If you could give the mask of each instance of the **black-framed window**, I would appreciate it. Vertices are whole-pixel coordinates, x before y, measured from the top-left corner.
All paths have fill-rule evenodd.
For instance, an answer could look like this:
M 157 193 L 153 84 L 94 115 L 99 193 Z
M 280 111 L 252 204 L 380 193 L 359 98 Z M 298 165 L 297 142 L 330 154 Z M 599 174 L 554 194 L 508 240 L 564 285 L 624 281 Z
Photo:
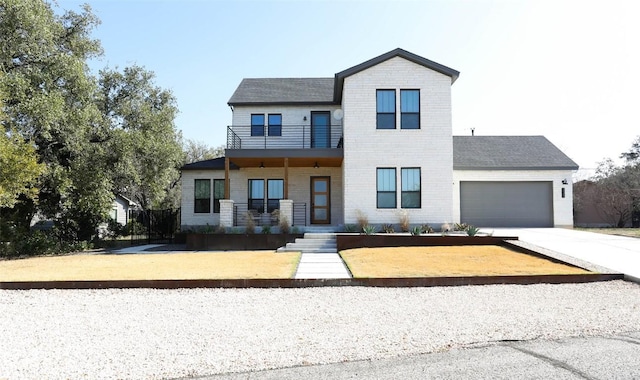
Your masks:
M 420 129 L 420 90 L 400 90 L 401 125 L 401 129 Z
M 396 208 L 396 168 L 377 168 L 377 208 Z
M 220 199 L 224 199 L 225 194 L 225 180 L 223 179 L 214 179 L 213 199 L 213 203 L 214 213 L 220 213 Z
M 264 114 L 252 114 L 251 117 L 251 136 L 264 136 L 265 130 L 264 132 L 265 118 Z
M 248 209 L 257 211 L 259 213 L 264 213 L 264 202 L 265 196 L 264 179 L 249 179 L 248 196 Z
M 284 179 L 268 179 L 267 182 L 267 211 L 269 214 L 280 207 L 279 201 L 284 198 Z
M 421 208 L 421 175 L 420 168 L 401 168 L 401 208 Z
M 210 213 L 211 209 L 211 180 L 207 179 L 195 179 L 194 188 L 194 213 Z
M 280 114 L 269 114 L 268 117 L 268 136 L 281 136 L 282 132 L 282 115 Z
M 377 112 L 376 129 L 396 129 L 396 94 L 395 90 L 376 90 L 376 106 Z

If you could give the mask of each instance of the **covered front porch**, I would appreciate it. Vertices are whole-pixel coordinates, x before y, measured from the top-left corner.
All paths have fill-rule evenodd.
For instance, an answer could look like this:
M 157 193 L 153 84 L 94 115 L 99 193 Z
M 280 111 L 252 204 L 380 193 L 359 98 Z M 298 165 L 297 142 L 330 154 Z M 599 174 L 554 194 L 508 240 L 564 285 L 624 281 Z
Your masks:
M 256 226 L 277 225 L 279 220 L 286 219 L 288 225 L 293 227 L 312 226 L 334 226 L 343 224 L 342 179 L 342 149 L 280 149 L 274 150 L 254 149 L 227 149 L 225 157 L 225 180 L 224 199 L 220 199 L 220 224 L 227 227 L 236 226 L 245 226 L 250 218 Z M 228 170 L 233 166 L 240 170 Z

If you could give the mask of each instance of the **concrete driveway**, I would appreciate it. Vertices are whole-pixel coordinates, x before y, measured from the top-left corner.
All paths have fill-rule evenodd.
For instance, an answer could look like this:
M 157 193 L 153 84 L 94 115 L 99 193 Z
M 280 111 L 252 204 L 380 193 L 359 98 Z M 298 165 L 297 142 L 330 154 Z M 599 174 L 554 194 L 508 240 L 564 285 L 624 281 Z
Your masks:
M 494 236 L 518 236 L 520 240 L 550 250 L 614 270 L 625 275 L 630 280 L 640 283 L 640 239 L 560 228 L 497 228 L 493 230 Z M 493 229 L 482 229 L 488 232 Z

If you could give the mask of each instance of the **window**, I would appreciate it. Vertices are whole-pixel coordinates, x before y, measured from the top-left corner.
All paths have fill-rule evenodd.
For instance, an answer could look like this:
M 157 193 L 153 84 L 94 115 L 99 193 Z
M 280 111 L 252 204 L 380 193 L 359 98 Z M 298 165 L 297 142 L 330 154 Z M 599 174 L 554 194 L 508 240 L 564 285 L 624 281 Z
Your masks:
M 214 189 L 213 193 L 214 197 L 214 213 L 220 213 L 220 199 L 224 199 L 225 193 L 225 180 L 221 179 L 214 179 Z
M 265 120 L 263 114 L 252 114 L 251 117 L 251 136 L 264 136 L 264 124 Z
M 268 135 L 271 136 L 281 136 L 282 130 L 282 115 L 280 114 L 269 114 L 268 117 Z
M 396 208 L 396 168 L 377 168 L 377 208 Z
M 396 122 L 395 111 L 396 107 L 395 90 L 377 90 L 376 94 L 377 98 L 377 129 L 396 129 Z
M 402 188 L 401 195 L 401 208 L 421 208 L 421 181 L 420 168 L 402 168 L 401 171 Z
M 420 129 L 420 95 L 419 90 L 400 90 L 401 104 L 401 129 Z
M 264 180 L 260 179 L 250 179 L 249 182 L 248 210 L 254 210 L 260 213 L 264 213 Z
M 211 209 L 211 181 L 208 179 L 195 179 L 195 190 L 194 213 L 210 213 Z
M 267 213 L 270 213 L 279 208 L 279 200 L 284 199 L 284 180 L 280 179 L 269 179 L 267 182 Z

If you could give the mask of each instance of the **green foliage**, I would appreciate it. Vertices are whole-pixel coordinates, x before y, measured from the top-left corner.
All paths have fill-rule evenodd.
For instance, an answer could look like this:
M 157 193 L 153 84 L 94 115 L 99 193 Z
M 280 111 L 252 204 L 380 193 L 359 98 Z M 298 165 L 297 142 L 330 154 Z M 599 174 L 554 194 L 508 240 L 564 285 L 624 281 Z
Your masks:
M 38 163 L 34 147 L 30 144 L 24 141 L 21 136 L 14 133 L 8 134 L 0 125 L 0 207 L 13 207 L 21 196 L 34 200 L 37 196 L 38 190 L 35 186 L 38 178 L 44 170 L 44 166 Z
M 477 227 L 472 225 L 468 225 L 466 229 L 467 235 L 470 236 L 476 236 L 477 234 L 480 230 L 481 229 Z
M 13 258 L 46 255 L 57 255 L 87 250 L 92 248 L 91 244 L 84 242 L 69 242 L 58 238 L 55 230 L 46 232 L 42 231 L 34 231 L 19 234 L 16 238 L 9 242 L 0 242 L 0 257 Z
M 366 225 L 362 227 L 362 230 L 365 235 L 372 235 L 376 233 L 376 229 L 375 226 L 370 225 Z
M 262 228 L 262 234 L 270 234 L 271 232 L 271 226 L 269 225 L 263 225 Z
M 470 224 L 464 223 L 455 223 L 453 227 L 453 230 L 456 231 L 465 231 L 468 229 L 469 225 Z
M 419 236 L 422 232 L 422 228 L 420 226 L 416 226 L 412 228 L 410 232 L 411 232 L 411 235 L 415 236 Z
M 352 224 L 345 224 L 344 227 L 345 232 L 350 233 L 356 232 L 356 226 Z
M 394 228 L 392 224 L 386 224 L 382 225 L 382 230 L 386 233 L 395 233 L 395 232 Z
M 185 164 L 201 161 L 212 159 L 224 156 L 225 146 L 223 145 L 214 148 L 209 146 L 202 142 L 190 139 L 187 139 L 183 145 L 183 150 L 185 158 L 184 161 Z
M 421 233 L 425 234 L 430 233 L 434 233 L 434 229 L 429 225 L 424 224 L 420 226 L 421 232 Z

